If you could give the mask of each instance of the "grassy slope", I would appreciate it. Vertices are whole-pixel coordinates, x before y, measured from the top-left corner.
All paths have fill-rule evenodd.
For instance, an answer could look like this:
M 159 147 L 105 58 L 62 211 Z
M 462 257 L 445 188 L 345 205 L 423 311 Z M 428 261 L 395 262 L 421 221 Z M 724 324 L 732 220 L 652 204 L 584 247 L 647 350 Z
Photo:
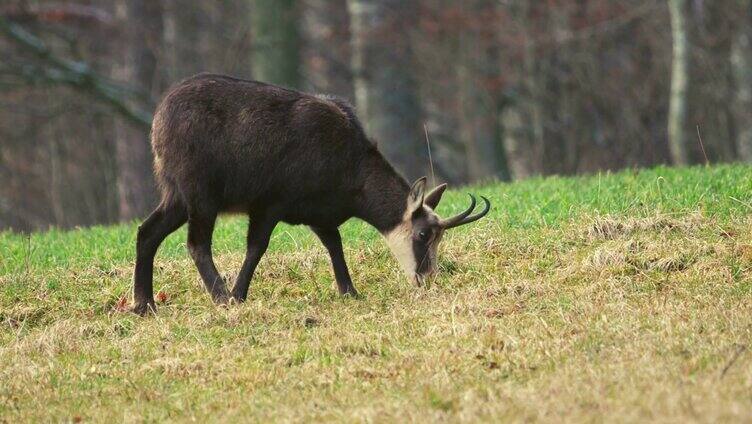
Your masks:
M 155 285 L 167 295 L 156 317 L 144 319 L 114 311 L 117 300 L 129 292 L 136 224 L 24 235 L 0 233 L 0 420 L 130 419 L 247 418 L 367 420 L 428 419 L 593 419 L 751 419 L 752 261 L 752 169 L 741 165 L 677 170 L 664 168 L 580 178 L 553 178 L 473 188 L 494 202 L 491 218 L 453 232 L 442 243 L 442 275 L 427 288 L 415 289 L 403 281 L 377 234 L 359 222 L 345 225 L 346 253 L 361 300 L 341 299 L 335 294 L 327 256 L 305 228 L 280 227 L 254 281 L 249 302 L 223 310 L 212 306 L 185 251 L 183 230 L 168 238 L 159 256 Z M 215 245 L 218 267 L 232 277 L 242 261 L 245 221 L 226 217 L 216 231 Z M 439 209 L 448 215 L 467 203 L 463 193 L 451 192 Z

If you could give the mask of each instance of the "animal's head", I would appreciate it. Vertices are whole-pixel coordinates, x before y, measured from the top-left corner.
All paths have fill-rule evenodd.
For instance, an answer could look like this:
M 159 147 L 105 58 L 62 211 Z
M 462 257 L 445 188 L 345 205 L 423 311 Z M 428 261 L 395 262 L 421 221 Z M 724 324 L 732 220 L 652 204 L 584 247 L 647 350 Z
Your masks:
M 413 184 L 406 200 L 406 207 L 401 223 L 385 235 L 388 245 L 404 271 L 410 279 L 421 285 L 424 279 L 437 271 L 437 256 L 438 246 L 446 230 L 476 221 L 486 215 L 490 209 L 490 202 L 485 197 L 481 196 L 485 204 L 484 209 L 475 215 L 471 215 L 476 205 L 476 199 L 470 194 L 471 204 L 464 212 L 450 218 L 443 219 L 434 212 L 439 203 L 447 185 L 442 184 L 425 194 L 427 178 L 423 176 Z

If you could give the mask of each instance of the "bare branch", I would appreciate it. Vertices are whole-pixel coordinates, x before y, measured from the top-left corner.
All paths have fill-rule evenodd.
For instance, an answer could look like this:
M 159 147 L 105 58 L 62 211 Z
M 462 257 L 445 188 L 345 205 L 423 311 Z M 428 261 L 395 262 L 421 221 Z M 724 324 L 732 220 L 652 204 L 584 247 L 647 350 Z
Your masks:
M 0 14 L 17 22 L 29 22 L 33 21 L 48 22 L 64 22 L 80 24 L 89 24 L 103 26 L 113 25 L 114 19 L 105 9 L 99 7 L 79 4 L 57 3 L 47 3 L 45 4 L 30 5 L 24 4 L 7 7 L 0 9 Z
M 131 104 L 126 93 L 132 90 L 112 84 L 92 70 L 86 63 L 72 61 L 56 56 L 43 41 L 17 24 L 11 22 L 6 18 L 0 15 L 0 32 L 17 45 L 29 51 L 48 66 L 40 72 L 38 67 L 31 67 L 20 76 L 30 82 L 44 82 L 68 85 L 87 94 L 108 105 L 116 112 L 135 125 L 146 128 L 150 128 L 152 117 L 151 113 Z

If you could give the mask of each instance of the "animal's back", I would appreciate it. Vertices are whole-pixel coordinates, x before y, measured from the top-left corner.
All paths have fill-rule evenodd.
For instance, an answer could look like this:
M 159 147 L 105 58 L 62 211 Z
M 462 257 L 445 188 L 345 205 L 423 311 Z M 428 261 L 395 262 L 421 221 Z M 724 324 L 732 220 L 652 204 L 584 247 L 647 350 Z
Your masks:
M 312 95 L 267 84 L 217 75 L 201 74 L 180 83 L 170 90 L 157 108 L 151 133 L 155 162 L 155 172 L 163 192 L 179 191 L 183 196 L 211 196 L 226 209 L 247 209 L 262 201 L 266 203 L 282 199 L 287 202 L 303 197 L 319 195 L 325 189 L 330 191 L 345 190 L 348 178 L 365 152 L 373 147 L 366 139 L 354 113 L 347 104 L 338 99 Z

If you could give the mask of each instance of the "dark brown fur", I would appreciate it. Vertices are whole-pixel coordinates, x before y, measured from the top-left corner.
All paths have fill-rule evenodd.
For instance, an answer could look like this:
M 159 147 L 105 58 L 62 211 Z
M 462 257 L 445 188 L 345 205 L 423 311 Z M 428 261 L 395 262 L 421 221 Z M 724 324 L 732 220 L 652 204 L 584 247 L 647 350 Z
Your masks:
M 204 282 L 216 302 L 224 303 L 231 296 L 239 301 L 245 300 L 251 277 L 268 244 L 271 231 L 278 222 L 310 225 L 330 252 L 340 292 L 355 294 L 345 263 L 337 227 L 353 216 L 361 218 L 385 233 L 400 223 L 405 212 L 409 185 L 386 161 L 365 134 L 351 107 L 345 101 L 332 97 L 312 95 L 267 84 L 218 75 L 202 74 L 183 81 L 171 89 L 157 108 L 151 133 L 156 175 L 162 196 L 161 204 L 139 228 L 134 286 L 135 312 L 142 314 L 154 307 L 152 280 L 153 259 L 159 245 L 167 235 L 188 222 L 188 247 Z M 211 236 L 217 214 L 224 212 L 245 213 L 250 217 L 246 258 L 231 295 L 215 268 L 211 255 Z

